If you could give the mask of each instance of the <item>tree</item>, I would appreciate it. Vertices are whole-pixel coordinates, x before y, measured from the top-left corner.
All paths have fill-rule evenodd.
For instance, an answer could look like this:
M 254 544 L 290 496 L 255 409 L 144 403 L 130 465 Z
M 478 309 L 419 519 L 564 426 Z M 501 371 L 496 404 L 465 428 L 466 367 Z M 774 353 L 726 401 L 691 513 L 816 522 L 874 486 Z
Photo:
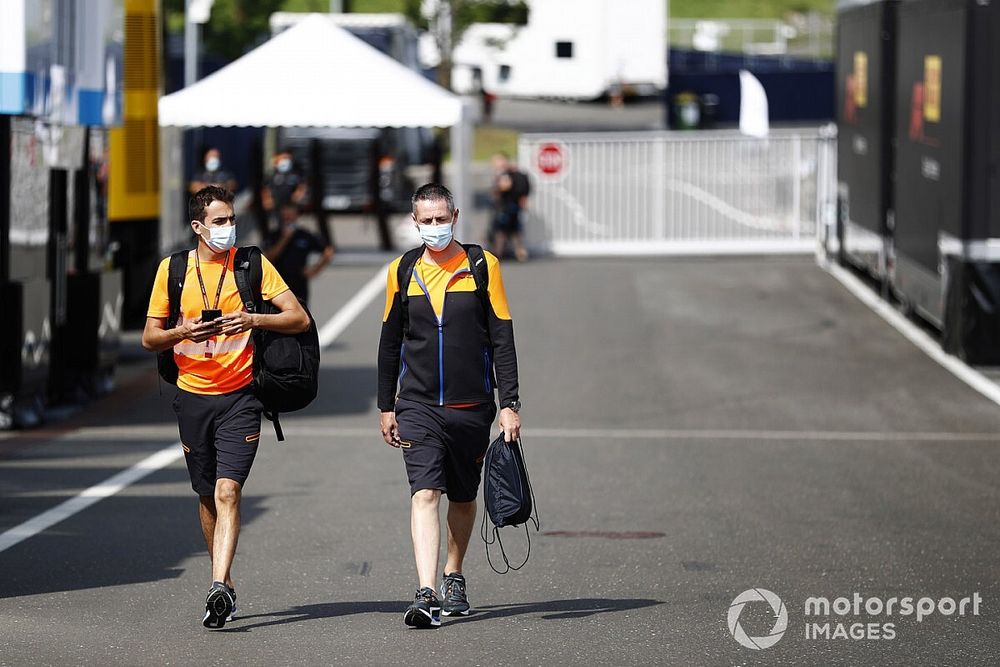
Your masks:
M 269 17 L 275 11 L 309 11 L 326 12 L 329 8 L 329 0 L 214 0 L 209 21 L 202 28 L 202 47 L 205 54 L 229 61 L 234 60 L 265 41 L 270 37 Z M 163 0 L 163 8 L 166 25 L 169 32 L 183 32 L 184 26 L 185 0 Z
M 509 23 L 519 25 L 526 25 L 528 16 L 528 8 L 524 0 L 405 0 L 405 14 L 419 27 L 428 30 L 434 37 L 441 59 L 438 69 L 438 82 L 445 88 L 451 88 L 452 52 L 466 31 L 473 23 Z

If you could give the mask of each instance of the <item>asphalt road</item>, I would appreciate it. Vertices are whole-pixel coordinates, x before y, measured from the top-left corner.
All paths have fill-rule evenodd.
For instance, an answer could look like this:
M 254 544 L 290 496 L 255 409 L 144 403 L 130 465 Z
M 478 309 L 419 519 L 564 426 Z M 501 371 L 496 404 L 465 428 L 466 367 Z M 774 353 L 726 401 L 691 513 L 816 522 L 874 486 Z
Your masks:
M 288 442 L 279 445 L 267 429 L 244 499 L 244 526 L 235 568 L 241 618 L 214 633 L 199 624 L 210 570 L 197 524 L 196 501 L 179 461 L 0 554 L 0 665 L 296 664 L 721 665 L 997 664 L 1000 654 L 996 544 L 1000 541 L 1000 410 L 923 355 L 806 258 L 542 260 L 504 266 L 519 352 L 526 454 L 543 522 L 525 569 L 502 577 L 490 572 L 477 535 L 465 568 L 476 613 L 429 632 L 405 628 L 401 615 L 416 586 L 408 533 L 408 492 L 400 454 L 382 443 L 377 431 L 375 354 L 383 299 L 380 294 L 325 352 L 322 393 L 313 407 L 284 419 Z M 85 412 L 41 431 L 0 435 L 0 533 L 36 515 L 177 441 L 168 388 L 159 394 L 152 361 L 124 371 L 120 389 Z M 981 596 L 980 614 L 882 615 L 804 616 L 807 597 L 849 598 Z M 777 644 L 759 651 L 741 646 L 727 628 L 727 614 L 736 596 L 756 586 L 774 592 L 784 602 L 788 628 Z M 376 273 L 377 265 L 340 265 L 329 270 L 314 287 L 316 320 L 325 321 Z M 751 637 L 767 636 L 776 620 L 765 602 L 752 602 L 739 615 L 740 627 Z M 840 623 L 848 633 L 869 622 L 887 639 L 834 638 Z M 807 638 L 807 623 L 830 624 L 830 638 Z M 520 554 L 519 532 L 511 528 L 506 544 Z

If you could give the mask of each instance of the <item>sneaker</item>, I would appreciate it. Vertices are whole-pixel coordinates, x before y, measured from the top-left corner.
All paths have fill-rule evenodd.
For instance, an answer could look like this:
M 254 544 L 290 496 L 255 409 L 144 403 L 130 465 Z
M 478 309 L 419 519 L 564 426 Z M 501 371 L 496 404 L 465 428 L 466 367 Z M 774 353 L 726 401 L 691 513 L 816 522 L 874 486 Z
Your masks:
M 215 581 L 212 586 L 206 598 L 206 611 L 203 620 L 203 624 L 206 628 L 215 629 L 222 629 L 235 608 L 235 592 L 222 582 Z
M 237 596 L 234 588 L 228 588 L 232 596 L 232 609 L 230 613 L 226 619 L 226 623 L 232 621 L 236 618 L 237 612 Z
M 440 603 L 433 589 L 428 587 L 417 590 L 414 602 L 409 606 L 404 614 L 404 623 L 409 626 L 420 628 L 436 627 L 441 625 L 440 617 L 441 609 Z
M 466 581 L 462 573 L 445 574 L 441 590 L 441 596 L 443 600 L 442 608 L 442 612 L 444 616 L 460 615 L 465 616 L 469 614 L 471 609 L 466 590 Z

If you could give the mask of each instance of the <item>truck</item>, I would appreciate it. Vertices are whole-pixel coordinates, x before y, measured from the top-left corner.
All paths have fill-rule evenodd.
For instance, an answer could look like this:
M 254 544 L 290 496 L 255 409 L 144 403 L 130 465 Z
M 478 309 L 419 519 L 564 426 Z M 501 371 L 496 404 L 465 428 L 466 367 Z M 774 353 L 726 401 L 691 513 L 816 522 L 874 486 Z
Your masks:
M 609 94 L 657 95 L 667 86 L 667 3 L 662 0 L 527 0 L 529 10 L 527 25 L 493 24 L 474 24 L 467 29 L 453 53 L 452 86 L 455 92 L 465 94 L 486 93 L 509 97 L 590 100 Z

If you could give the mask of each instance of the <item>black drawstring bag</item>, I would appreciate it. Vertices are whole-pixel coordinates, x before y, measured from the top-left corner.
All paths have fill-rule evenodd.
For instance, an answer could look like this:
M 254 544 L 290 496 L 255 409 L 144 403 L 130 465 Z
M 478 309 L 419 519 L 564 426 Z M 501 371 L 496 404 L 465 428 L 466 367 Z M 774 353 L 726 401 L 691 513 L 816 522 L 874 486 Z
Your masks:
M 483 486 L 485 512 L 481 524 L 481 537 L 485 543 L 487 558 L 491 568 L 498 574 L 504 574 L 512 570 L 519 570 L 525 565 L 530 555 L 530 536 L 527 523 L 533 523 L 537 532 L 539 528 L 539 522 L 533 493 L 524 460 L 520 439 L 509 443 L 504 440 L 503 432 L 488 447 L 484 460 Z M 527 541 L 527 551 L 524 561 L 518 566 L 511 565 L 500 538 L 500 528 L 507 526 L 516 526 L 524 524 Z M 506 569 L 502 572 L 493 565 L 489 547 L 498 543 Z M 490 536 L 486 524 L 487 515 L 493 524 L 492 536 Z

